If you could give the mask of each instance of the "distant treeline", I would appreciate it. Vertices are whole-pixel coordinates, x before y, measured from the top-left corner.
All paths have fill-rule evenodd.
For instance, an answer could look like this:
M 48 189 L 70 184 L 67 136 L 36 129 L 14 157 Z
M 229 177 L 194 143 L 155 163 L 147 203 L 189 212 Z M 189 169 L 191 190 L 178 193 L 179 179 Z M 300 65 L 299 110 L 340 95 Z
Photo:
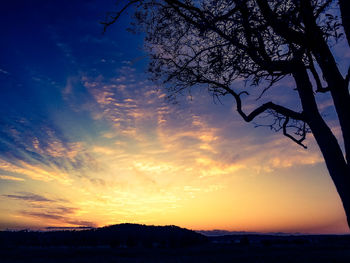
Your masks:
M 133 247 L 144 247 L 148 248 L 157 247 L 184 247 L 206 243 L 209 240 L 203 235 L 190 230 L 174 226 L 150 226 L 135 224 L 120 224 L 95 229 L 74 231 L 49 231 L 45 232 L 35 231 L 0 231 L 0 246 L 5 247 L 28 246 L 106 246 L 122 248 Z

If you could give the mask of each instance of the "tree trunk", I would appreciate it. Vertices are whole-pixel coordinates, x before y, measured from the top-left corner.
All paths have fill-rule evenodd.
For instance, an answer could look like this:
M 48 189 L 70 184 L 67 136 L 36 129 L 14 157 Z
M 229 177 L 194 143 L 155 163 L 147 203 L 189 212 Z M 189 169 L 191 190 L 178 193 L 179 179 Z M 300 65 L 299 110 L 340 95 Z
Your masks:
M 323 155 L 327 168 L 337 190 L 343 205 L 347 219 L 348 225 L 350 228 L 350 170 L 348 165 L 345 160 L 336 138 L 320 116 L 309 121 L 309 125 Z
M 321 37 L 317 37 L 319 38 L 318 45 L 315 44 L 315 53 L 317 61 L 321 68 L 324 76 L 326 80 L 330 87 L 330 91 L 334 104 L 338 117 L 342 132 L 344 143 L 347 163 L 350 163 L 350 102 L 350 98 L 348 89 L 346 84 L 337 67 L 336 62 L 333 57 L 327 45 Z
M 296 66 L 297 70 L 293 75 L 297 85 L 297 89 L 302 103 L 303 112 L 321 151 L 325 161 L 327 168 L 337 190 L 343 205 L 347 219 L 348 226 L 350 227 L 350 170 L 345 158 L 336 138 L 328 126 L 319 113 L 315 99 L 311 83 L 304 65 L 301 63 Z
M 312 52 L 315 56 L 316 60 L 322 71 L 323 76 L 327 83 L 331 94 L 341 127 L 344 143 L 346 162 L 350 164 L 350 96 L 346 81 L 343 77 L 339 69 L 336 61 L 326 41 L 323 33 L 313 15 L 313 8 L 310 1 L 302 1 L 302 13 L 306 29 L 306 33 L 310 41 L 309 44 Z M 350 0 L 345 0 L 345 3 L 341 0 L 338 2 L 344 9 L 348 9 Z M 343 22 L 347 22 L 347 27 L 344 23 L 344 28 L 350 30 L 349 25 L 348 17 L 343 17 Z M 347 12 L 344 16 L 349 15 Z

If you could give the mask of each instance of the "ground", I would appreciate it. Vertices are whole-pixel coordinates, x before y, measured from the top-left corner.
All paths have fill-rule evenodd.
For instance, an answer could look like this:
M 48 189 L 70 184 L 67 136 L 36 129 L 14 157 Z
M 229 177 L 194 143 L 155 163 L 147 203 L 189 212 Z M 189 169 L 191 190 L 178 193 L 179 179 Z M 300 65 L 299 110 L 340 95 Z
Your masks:
M 101 263 L 109 262 L 132 263 L 144 262 L 167 263 L 175 263 L 186 262 L 191 263 L 202 262 L 206 263 L 223 262 L 242 262 L 246 263 L 253 262 L 296 262 L 301 263 L 305 262 L 330 263 L 350 262 L 350 245 L 348 236 L 333 236 L 311 237 L 300 236 L 294 237 L 248 236 L 236 236 L 218 237 L 210 238 L 210 243 L 184 248 L 144 248 L 140 247 L 128 248 L 122 247 L 116 248 L 112 248 L 108 246 L 92 247 L 20 247 L 4 248 L 0 249 L 1 262 L 34 262 L 38 263 L 45 262 L 62 262 L 66 263 L 77 262 L 92 262 Z

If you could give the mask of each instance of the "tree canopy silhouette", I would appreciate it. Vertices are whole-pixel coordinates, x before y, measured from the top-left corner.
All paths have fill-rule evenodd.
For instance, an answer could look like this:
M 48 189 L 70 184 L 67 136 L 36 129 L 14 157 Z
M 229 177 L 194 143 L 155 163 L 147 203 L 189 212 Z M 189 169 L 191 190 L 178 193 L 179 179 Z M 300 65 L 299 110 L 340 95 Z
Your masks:
M 118 12 L 108 14 L 108 18 L 104 23 L 105 29 L 117 21 L 120 15 L 128 9 L 134 13 L 133 28 L 145 32 L 145 44 L 150 56 L 149 70 L 153 80 L 161 80 L 167 89 L 170 98 L 174 98 L 179 94 L 196 86 L 207 88 L 214 97 L 231 96 L 235 101 L 237 111 L 244 121 L 250 122 L 263 113 L 272 115 L 271 128 L 282 133 L 300 146 L 306 148 L 304 142 L 307 134 L 311 131 L 322 153 L 330 175 L 340 196 L 350 225 L 350 103 L 349 88 L 350 69 L 345 73 L 341 71 L 333 51 L 338 43 L 350 40 L 349 1 L 345 0 L 185 0 L 134 0 L 125 2 Z M 270 101 L 259 104 L 259 98 L 267 96 L 269 89 L 286 78 L 291 78 L 301 106 L 300 111 L 276 103 L 272 96 Z M 337 138 L 321 114 L 316 99 L 319 93 L 330 93 L 341 130 L 341 138 Z M 256 108 L 248 113 L 243 108 L 243 96 L 249 96 L 248 86 L 254 86 L 260 90 L 256 102 Z M 244 79 L 246 83 L 245 88 L 238 87 L 237 80 Z M 346 52 L 350 52 L 348 44 Z

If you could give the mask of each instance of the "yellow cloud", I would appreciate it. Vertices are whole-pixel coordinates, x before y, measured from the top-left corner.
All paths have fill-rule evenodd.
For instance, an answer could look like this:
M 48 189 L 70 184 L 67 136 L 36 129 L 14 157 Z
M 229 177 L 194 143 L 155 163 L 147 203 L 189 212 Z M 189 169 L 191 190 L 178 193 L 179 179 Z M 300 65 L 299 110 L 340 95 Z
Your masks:
M 70 184 L 71 180 L 67 174 L 48 169 L 48 170 L 45 169 L 39 166 L 32 165 L 24 162 L 22 161 L 18 161 L 18 165 L 14 165 L 5 161 L 1 160 L 0 161 L 0 169 L 2 169 L 6 171 L 25 175 L 34 180 L 37 180 L 47 182 L 52 180 L 56 180 L 64 184 Z
M 12 176 L 4 175 L 0 175 L 0 179 L 6 180 L 17 181 L 26 181 L 22 178 Z

